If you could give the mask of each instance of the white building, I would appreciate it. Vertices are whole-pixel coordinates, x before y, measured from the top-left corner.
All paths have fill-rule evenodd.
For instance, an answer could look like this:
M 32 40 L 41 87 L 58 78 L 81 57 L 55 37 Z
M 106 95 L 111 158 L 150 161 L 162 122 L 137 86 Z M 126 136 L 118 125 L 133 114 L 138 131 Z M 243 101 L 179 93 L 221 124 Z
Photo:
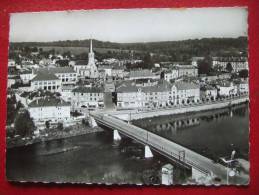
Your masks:
M 170 80 L 178 78 L 178 69 L 170 69 L 172 70 L 168 70 L 161 74 L 163 74 L 162 78 L 163 76 L 163 79 L 169 82 L 170 82 Z
M 236 95 L 238 90 L 236 85 L 235 85 L 231 82 L 224 82 L 218 85 L 217 86 L 218 90 L 218 94 L 221 96 L 227 96 Z
M 159 81 L 158 83 L 152 82 L 148 84 L 137 84 L 134 82 L 125 82 L 118 86 L 116 90 L 117 94 L 117 109 L 144 108 L 160 108 L 165 107 L 170 105 L 185 104 L 193 102 L 197 102 L 200 98 L 200 90 L 198 85 L 191 83 L 182 82 L 178 82 L 174 84 L 170 84 L 169 82 L 165 81 Z
M 238 93 L 248 93 L 249 91 L 249 89 L 248 80 L 243 80 L 245 81 L 241 81 L 238 85 Z
M 173 85 L 175 85 L 177 90 L 177 95 L 175 100 L 175 104 L 186 104 L 194 102 L 198 102 L 200 99 L 200 89 L 199 85 L 198 85 L 194 83 L 189 82 L 185 82 L 179 81 L 181 82 L 177 82 Z
M 249 69 L 248 65 L 248 61 L 246 57 L 213 57 L 212 60 L 212 67 L 217 66 L 221 67 L 222 70 L 226 70 L 227 64 L 230 64 L 232 67 L 233 68 L 233 72 L 238 72 L 243 69 Z
M 116 90 L 117 94 L 117 108 L 120 109 L 139 108 L 143 108 L 162 107 L 168 105 L 169 101 L 169 93 L 171 90 L 171 86 L 168 82 L 164 81 L 164 82 L 153 85 L 148 86 L 138 85 L 137 86 L 135 82 L 125 82 L 119 86 Z
M 193 77 L 197 77 L 198 75 L 198 68 L 192 65 L 178 65 L 177 64 L 176 69 L 178 69 L 178 77 L 186 76 Z
M 90 110 L 100 109 L 104 108 L 104 89 L 101 87 L 97 87 L 91 86 L 93 87 L 78 87 L 72 90 L 71 99 L 72 112 L 73 111 L 77 111 L 83 113 L 87 110 L 87 111 Z
M 47 72 L 54 74 L 61 80 L 61 84 L 64 85 L 75 85 L 78 79 L 77 78 L 77 74 L 72 67 L 53 67 L 55 68 L 51 68 L 39 69 L 38 73 L 39 72 Z
M 46 90 L 54 92 L 58 91 L 59 92 L 61 88 L 61 80 L 54 74 L 49 72 L 43 71 L 42 72 L 38 72 L 36 76 L 31 80 L 31 90 L 40 90 L 38 89 Z
M 30 115 L 36 124 L 39 123 L 43 123 L 43 124 L 47 121 L 53 122 L 55 123 L 60 122 L 64 123 L 70 119 L 70 104 L 59 98 L 50 97 L 47 97 L 43 98 L 37 99 L 31 102 L 28 106 L 28 110 L 30 114 Z

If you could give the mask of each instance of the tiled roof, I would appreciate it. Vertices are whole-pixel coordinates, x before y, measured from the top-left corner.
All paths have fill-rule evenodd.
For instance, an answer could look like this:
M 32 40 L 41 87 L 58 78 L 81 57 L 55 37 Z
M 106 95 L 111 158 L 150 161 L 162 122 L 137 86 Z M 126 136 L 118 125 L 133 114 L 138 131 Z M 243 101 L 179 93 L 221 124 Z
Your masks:
M 132 78 L 137 77 L 151 77 L 155 75 L 151 72 L 151 71 L 147 69 L 142 69 L 144 70 L 136 70 L 130 71 L 129 76 L 130 77 Z
M 36 76 L 31 80 L 34 81 L 38 81 L 53 80 L 58 80 L 60 79 L 56 76 L 55 75 L 55 74 L 45 71 L 40 72 L 42 71 L 38 72 Z
M 31 102 L 28 106 L 31 107 L 47 107 L 56 106 L 54 107 L 58 106 L 60 107 L 61 106 L 70 106 L 70 103 L 66 102 L 60 98 L 50 97 L 47 97 L 43 98 L 37 99 Z
M 72 90 L 72 92 L 85 93 L 100 93 L 104 92 L 104 88 L 102 87 L 87 87 L 82 86 L 78 87 Z
M 170 91 L 172 86 L 171 84 L 166 81 L 164 81 L 157 84 L 158 85 L 150 86 L 136 86 L 135 82 L 125 82 L 121 84 L 121 85 L 117 87 L 116 91 L 120 93 L 126 92 L 136 92 L 140 89 L 144 92 L 159 92 Z
M 182 90 L 195 89 L 199 89 L 199 85 L 196 84 L 191 82 L 185 82 L 179 81 L 181 82 L 176 82 L 175 84 L 177 88 L 177 90 Z
M 38 72 L 48 72 L 56 74 L 59 73 L 75 73 L 74 69 L 71 67 L 55 67 L 51 68 L 43 68 L 38 70 Z

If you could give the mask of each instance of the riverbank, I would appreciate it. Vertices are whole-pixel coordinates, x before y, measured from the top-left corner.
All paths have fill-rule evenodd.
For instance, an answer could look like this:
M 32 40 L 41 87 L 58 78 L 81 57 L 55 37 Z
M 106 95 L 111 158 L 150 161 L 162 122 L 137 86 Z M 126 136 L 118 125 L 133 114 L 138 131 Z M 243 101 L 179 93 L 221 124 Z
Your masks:
M 17 147 L 25 146 L 41 142 L 54 140 L 63 139 L 67 138 L 72 137 L 83 135 L 91 133 L 94 133 L 103 131 L 103 129 L 99 127 L 95 127 L 93 128 L 89 126 L 81 125 L 74 125 L 69 127 L 69 130 L 55 130 L 51 131 L 49 130 L 45 133 L 38 136 L 28 137 L 24 138 L 18 137 L 14 138 L 10 138 L 6 140 L 6 145 L 7 149 Z
M 196 104 L 195 105 L 177 106 L 170 108 L 157 109 L 153 110 L 145 111 L 132 110 L 124 111 L 120 111 L 110 112 L 109 114 L 120 119 L 129 121 L 148 118 L 171 115 L 180 114 L 184 114 L 198 112 L 203 111 L 214 110 L 223 108 L 227 108 L 227 107 L 244 103 L 249 101 L 249 99 L 246 95 L 245 97 L 238 97 L 224 100 L 215 102 L 208 102 Z

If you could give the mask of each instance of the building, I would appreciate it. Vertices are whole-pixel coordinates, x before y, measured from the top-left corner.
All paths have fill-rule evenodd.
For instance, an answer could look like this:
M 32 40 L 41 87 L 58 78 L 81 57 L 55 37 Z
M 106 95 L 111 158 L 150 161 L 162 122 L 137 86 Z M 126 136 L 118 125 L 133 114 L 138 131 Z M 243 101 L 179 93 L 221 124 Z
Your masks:
M 201 61 L 205 59 L 205 57 L 192 57 L 191 62 L 192 65 L 197 67 L 198 66 L 198 62 Z
M 47 120 L 48 121 L 55 123 L 61 122 L 63 123 L 69 120 L 70 118 L 70 103 L 66 102 L 60 98 L 50 97 L 43 97 L 45 98 L 40 98 L 33 101 L 28 105 L 28 110 L 32 118 L 36 125 L 42 123 L 40 124 L 44 124 Z
M 198 68 L 192 65 L 178 65 L 177 64 L 176 69 L 178 69 L 178 77 L 186 76 L 191 77 L 197 77 L 198 75 Z
M 177 82 L 173 85 L 175 85 L 177 90 L 177 94 L 175 99 L 174 104 L 187 104 L 195 102 L 198 102 L 200 99 L 200 89 L 199 85 L 196 84 L 191 82 L 187 82 L 179 81 L 181 82 Z
M 218 95 L 220 96 L 227 97 L 232 95 L 236 95 L 238 90 L 237 87 L 237 85 L 234 85 L 233 82 L 225 81 L 217 85 L 218 91 Z
M 248 80 L 243 80 L 236 82 L 237 88 L 239 94 L 248 93 L 249 91 L 249 89 Z
M 210 85 L 206 85 L 200 88 L 201 97 L 202 99 L 206 99 L 215 100 L 217 97 L 217 92 L 218 94 L 217 90 L 218 89 Z
M 21 70 L 20 73 L 20 77 L 23 84 L 28 84 L 36 75 L 34 73 L 33 69 L 23 69 L 25 70 Z
M 99 73 L 97 67 L 95 63 L 95 58 L 92 45 L 92 40 L 90 40 L 90 47 L 88 55 L 88 60 L 87 65 L 85 60 L 82 61 L 82 60 L 76 62 L 74 66 L 74 70 L 78 73 L 81 78 L 97 78 L 99 77 Z
M 171 90 L 171 85 L 167 82 L 166 81 L 160 82 L 154 85 L 139 85 L 134 82 L 130 81 L 126 81 L 128 82 L 123 82 L 121 85 L 116 88 L 117 96 L 117 108 L 120 109 L 142 108 L 164 107 L 168 105 L 169 103 L 169 95 L 172 89 Z
M 169 82 L 173 79 L 177 79 L 178 77 L 178 69 L 174 69 L 176 68 L 173 69 L 164 71 L 163 73 L 162 71 L 161 77 L 165 80 Z
M 233 68 L 233 72 L 238 72 L 243 69 L 248 69 L 248 61 L 246 57 L 212 57 L 212 65 L 213 67 L 217 66 L 222 70 L 226 70 L 227 64 L 230 64 L 232 67 Z
M 104 107 L 104 91 L 103 87 L 99 87 L 94 86 L 90 87 L 78 87 L 72 90 L 71 99 L 72 112 L 73 111 L 77 111 L 83 113 L 86 111 L 105 108 Z
M 174 105 L 187 104 L 200 101 L 200 90 L 199 86 L 193 83 L 185 82 L 178 82 L 171 84 L 168 82 L 163 80 L 157 82 L 151 81 L 143 83 L 139 83 L 132 81 L 128 81 L 121 84 L 116 88 L 117 96 L 117 108 L 120 109 L 145 108 L 160 108 L 169 106 Z
M 77 78 L 77 74 L 72 67 L 55 67 L 53 68 L 49 68 L 39 69 L 38 72 L 44 72 L 49 73 L 47 72 L 54 74 L 61 80 L 61 84 L 64 85 L 75 85 L 78 79 Z
M 31 90 L 39 90 L 39 89 L 51 91 L 53 92 L 60 91 L 61 87 L 61 80 L 54 74 L 47 71 L 39 71 L 35 77 L 31 80 Z
M 153 74 L 151 70 L 145 69 L 141 69 L 139 70 L 133 70 L 129 72 L 128 79 L 130 80 L 145 79 L 160 79 L 160 75 L 155 75 L 154 72 Z

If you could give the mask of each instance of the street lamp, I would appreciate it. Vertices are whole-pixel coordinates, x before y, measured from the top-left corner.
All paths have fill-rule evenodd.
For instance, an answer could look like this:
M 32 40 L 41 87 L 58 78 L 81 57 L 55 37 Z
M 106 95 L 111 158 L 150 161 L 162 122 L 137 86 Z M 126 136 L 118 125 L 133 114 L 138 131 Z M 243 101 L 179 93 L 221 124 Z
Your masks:
M 230 163 L 231 163 L 235 161 L 234 156 L 236 153 L 236 152 L 234 149 L 231 154 L 231 159 L 230 160 L 226 160 L 226 159 L 222 157 L 221 160 L 225 163 L 227 164 L 227 185 L 229 185 L 229 175 L 231 177 L 235 176 L 235 171 L 233 170 L 230 171 L 229 169 L 231 169 L 229 167 Z

